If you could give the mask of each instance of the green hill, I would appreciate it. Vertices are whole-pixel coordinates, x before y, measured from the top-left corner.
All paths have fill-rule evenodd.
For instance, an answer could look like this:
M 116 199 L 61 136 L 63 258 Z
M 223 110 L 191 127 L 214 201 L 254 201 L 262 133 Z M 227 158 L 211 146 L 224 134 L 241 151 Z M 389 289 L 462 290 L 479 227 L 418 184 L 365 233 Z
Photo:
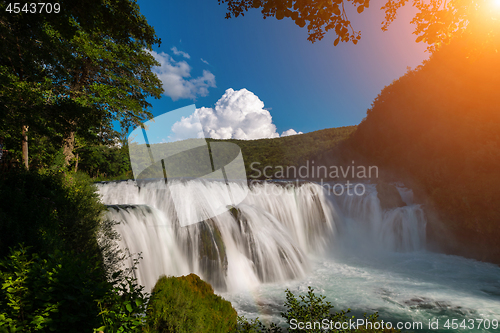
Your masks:
M 299 167 L 308 163 L 317 165 L 331 165 L 332 153 L 335 147 L 355 131 L 356 126 L 343 127 L 320 130 L 308 133 L 279 138 L 252 140 L 223 140 L 207 139 L 208 142 L 228 142 L 236 144 L 241 150 L 244 161 L 247 177 L 254 179 L 266 179 L 263 172 L 264 167 L 269 167 L 266 174 L 274 177 L 277 165 L 285 168 L 289 166 Z M 99 180 L 129 179 L 133 177 L 129 160 L 129 147 L 138 158 L 137 164 L 144 168 L 151 164 L 149 154 L 145 148 L 133 145 L 120 148 L 109 148 L 105 146 L 93 147 L 88 147 L 79 151 L 79 169 Z M 170 162 L 170 170 L 178 170 L 178 174 L 172 176 L 190 176 L 195 177 L 211 172 L 203 164 L 205 150 L 204 145 L 198 149 L 191 149 L 185 154 L 176 157 L 177 161 Z M 152 144 L 151 148 L 153 152 L 158 152 L 168 147 L 169 151 L 183 151 L 183 146 L 189 145 L 189 140 L 166 144 Z M 161 164 L 157 163 L 148 170 L 142 177 L 146 178 L 160 177 L 163 173 Z M 225 157 L 229 163 L 228 156 L 235 157 L 235 152 L 231 151 Z
M 428 236 L 431 243 L 447 252 L 500 263 L 500 75 L 500 53 L 484 54 L 480 58 L 471 59 L 466 57 L 467 48 L 457 43 L 444 48 L 423 65 L 411 71 L 385 88 L 375 100 L 366 117 L 352 137 L 342 145 L 343 154 L 361 157 L 385 170 L 395 180 L 402 180 L 413 188 L 429 215 Z
M 247 173 L 247 177 L 252 178 L 260 173 L 259 179 L 265 179 L 263 172 L 264 167 L 269 166 L 267 174 L 274 174 L 273 171 L 276 171 L 276 166 L 294 166 L 298 167 L 314 161 L 316 165 L 328 165 L 331 158 L 332 151 L 341 142 L 347 138 L 355 131 L 356 126 L 324 129 L 308 133 L 278 138 L 254 140 L 216 140 L 210 139 L 207 141 L 223 141 L 232 142 L 238 145 L 241 149 L 244 160 Z

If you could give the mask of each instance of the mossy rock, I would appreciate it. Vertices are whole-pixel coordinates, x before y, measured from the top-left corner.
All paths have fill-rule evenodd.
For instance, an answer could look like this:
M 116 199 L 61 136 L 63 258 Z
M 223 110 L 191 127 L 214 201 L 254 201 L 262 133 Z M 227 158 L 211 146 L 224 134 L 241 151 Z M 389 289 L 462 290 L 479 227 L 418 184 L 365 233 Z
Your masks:
M 230 213 L 233 217 L 233 218 L 238 219 L 240 217 L 241 213 L 241 211 L 237 208 L 233 206 L 229 205 L 227 207 Z
M 201 270 L 204 277 L 213 285 L 218 289 L 222 289 L 225 288 L 225 278 L 227 271 L 227 266 L 228 264 L 226 250 L 220 230 L 212 220 L 200 222 L 198 226 L 199 230 L 199 257 Z
M 240 209 L 230 205 L 228 206 L 227 207 L 229 212 L 237 223 L 240 233 L 248 233 L 249 231 L 248 223 L 247 219 L 243 215 Z
M 233 206 L 227 206 L 230 213 L 233 217 L 237 224 L 239 229 L 239 235 L 233 236 L 236 238 L 241 236 L 240 240 L 243 242 L 243 252 L 247 258 L 253 262 L 258 276 L 261 281 L 264 281 L 264 274 L 258 253 L 256 252 L 255 239 L 253 234 L 248 224 L 248 220 L 241 211 L 240 209 Z
M 395 186 L 391 184 L 383 182 L 379 182 L 381 183 L 377 183 L 376 188 L 377 192 L 377 196 L 380 202 L 382 209 L 386 210 L 406 206 L 406 203 L 403 201 L 399 192 Z
M 146 332 L 155 333 L 164 333 L 169 332 L 183 333 L 194 332 L 198 333 L 209 332 L 228 332 L 235 331 L 237 322 L 237 313 L 229 302 L 214 293 L 213 289 L 210 284 L 202 280 L 195 273 L 190 275 L 178 277 L 168 277 L 164 276 L 160 277 L 153 289 L 152 294 L 147 311 L 147 325 Z

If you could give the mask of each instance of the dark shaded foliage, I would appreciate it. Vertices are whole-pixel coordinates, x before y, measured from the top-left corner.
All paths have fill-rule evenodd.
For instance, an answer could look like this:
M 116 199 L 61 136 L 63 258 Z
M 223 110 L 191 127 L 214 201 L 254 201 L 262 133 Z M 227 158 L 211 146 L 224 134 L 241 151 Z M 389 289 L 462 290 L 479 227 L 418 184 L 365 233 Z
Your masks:
M 500 54 L 494 52 L 472 60 L 463 56 L 468 53 L 464 44 L 456 43 L 440 51 L 422 66 L 408 73 L 383 90 L 375 100 L 365 119 L 351 138 L 342 146 L 344 154 L 357 153 L 402 179 L 415 189 L 420 200 L 425 203 L 432 223 L 428 225 L 430 239 L 449 252 L 500 263 L 500 230 L 497 225 L 500 220 L 500 95 L 498 91 L 500 84 Z M 437 220 L 443 221 L 444 230 L 439 229 Z M 457 242 L 453 243 L 446 238 L 455 238 Z
M 87 175 L 80 173 L 69 175 L 47 171 L 46 173 L 21 171 L 2 174 L 0 181 L 0 203 L 0 257 L 7 255 L 10 248 L 15 248 L 20 242 L 32 247 L 33 252 L 52 253 L 55 249 L 98 255 L 99 251 L 96 238 L 101 218 L 101 213 L 104 206 L 98 201 L 95 189 Z
M 128 271 L 119 270 L 113 264 L 123 256 L 113 250 L 114 235 L 109 228 L 113 223 L 101 220 L 104 207 L 98 200 L 94 185 L 88 176 L 82 173 L 74 174 L 51 170 L 40 172 L 29 171 L 10 172 L 2 175 L 0 182 L 0 272 L 0 332 L 47 332 L 51 331 L 72 332 L 92 332 L 94 328 L 106 329 L 106 332 L 138 332 L 143 328 L 147 297 Z M 65 157 L 61 154 L 61 164 Z
M 128 147 L 109 147 L 105 145 L 99 145 L 84 147 L 78 150 L 78 169 L 86 173 L 93 178 L 101 179 L 102 178 L 108 179 L 132 177 L 130 162 L 128 151 Z

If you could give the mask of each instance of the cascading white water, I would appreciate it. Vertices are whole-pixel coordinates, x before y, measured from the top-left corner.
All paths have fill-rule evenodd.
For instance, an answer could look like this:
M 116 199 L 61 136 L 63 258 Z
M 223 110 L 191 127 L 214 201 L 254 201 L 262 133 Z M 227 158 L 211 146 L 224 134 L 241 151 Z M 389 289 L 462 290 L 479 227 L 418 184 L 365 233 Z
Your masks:
M 422 250 L 425 245 L 425 232 L 426 220 L 420 205 L 415 205 L 411 203 L 412 194 L 407 190 L 400 190 L 407 201 L 407 206 L 386 210 L 382 209 L 377 195 L 376 186 L 372 184 L 365 184 L 366 192 L 363 196 L 351 195 L 339 196 L 336 201 L 341 217 L 339 226 L 342 230 L 344 246 L 351 247 L 356 246 L 361 253 L 400 252 L 408 252 Z
M 140 190 L 133 181 L 98 185 L 103 202 L 109 206 L 107 218 L 121 222 L 116 229 L 122 237 L 120 246 L 132 253 L 142 253 L 143 259 L 138 272 L 138 280 L 149 290 L 161 274 L 172 275 L 181 275 L 193 272 L 210 282 L 217 289 L 239 290 L 267 282 L 281 281 L 303 277 L 309 268 L 306 253 L 323 251 L 334 237 L 334 226 L 332 209 L 321 188 L 313 184 L 304 185 L 299 188 L 264 183 L 254 186 L 243 203 L 235 208 L 213 218 L 210 213 L 213 206 L 218 205 L 216 193 L 227 193 L 224 183 L 216 182 L 203 183 L 194 181 L 183 183 L 186 198 L 196 192 L 197 200 L 186 201 L 186 205 L 191 205 L 199 220 L 205 221 L 182 228 L 176 221 L 176 213 L 168 192 L 153 183 L 145 185 Z M 235 195 L 244 191 L 242 184 L 232 183 L 229 190 Z
M 312 183 L 297 186 L 275 183 L 261 183 L 252 187 L 245 200 L 234 209 L 213 218 L 208 211 L 226 201 L 224 184 L 191 182 L 183 184 L 186 197 L 192 198 L 182 207 L 176 207 L 207 220 L 181 228 L 176 221 L 176 210 L 169 199 L 169 193 L 151 184 L 139 189 L 133 181 L 97 185 L 102 201 L 109 206 L 108 218 L 121 222 L 116 228 L 122 237 L 120 246 L 134 253 L 142 252 L 143 259 L 139 264 L 138 279 L 149 290 L 160 275 L 183 275 L 193 272 L 210 282 L 237 310 L 240 315 L 280 321 L 285 287 L 297 293 L 305 292 L 310 285 L 335 304 L 335 310 L 352 308 L 357 316 L 378 311 L 384 320 L 424 323 L 423 332 L 450 332 L 443 327 L 447 319 L 467 320 L 484 319 L 491 321 L 500 319 L 500 267 L 459 257 L 425 252 L 425 216 L 420 206 L 413 204 L 411 191 L 399 188 L 401 196 L 408 206 L 382 210 L 374 185 L 364 184 L 366 191 L 362 196 L 328 194 L 327 189 Z M 244 190 L 241 184 L 231 183 L 230 192 L 238 196 Z M 428 320 L 439 320 L 440 330 L 427 328 Z M 467 329 L 457 328 L 458 332 L 482 332 L 488 329 Z
M 261 283 L 282 281 L 304 277 L 309 268 L 308 254 L 321 255 L 335 243 L 357 243 L 356 239 L 363 238 L 362 244 L 368 244 L 367 240 L 375 240 L 370 246 L 380 243 L 385 245 L 376 249 L 407 251 L 423 247 L 425 220 L 418 206 L 403 207 L 389 212 L 382 212 L 374 190 L 363 196 L 327 196 L 323 188 L 310 182 L 297 187 L 289 184 L 263 183 L 254 185 L 244 201 L 237 207 L 215 217 L 210 214 L 214 206 L 219 206 L 226 192 L 225 183 L 192 181 L 178 184 L 187 198 L 184 209 L 190 209 L 202 222 L 182 228 L 176 221 L 176 209 L 169 198 L 170 193 L 155 183 L 147 184 L 139 189 L 133 181 L 98 185 L 102 201 L 109 206 L 107 218 L 120 222 L 116 229 L 122 237 L 120 246 L 127 249 L 132 253 L 142 253 L 143 260 L 138 271 L 138 280 L 149 290 L 160 275 L 182 275 L 194 272 L 211 283 L 217 289 L 237 290 L 243 288 L 251 288 Z M 240 196 L 245 189 L 242 184 L 230 183 L 230 192 Z M 342 230 L 342 237 L 338 237 L 338 230 Z

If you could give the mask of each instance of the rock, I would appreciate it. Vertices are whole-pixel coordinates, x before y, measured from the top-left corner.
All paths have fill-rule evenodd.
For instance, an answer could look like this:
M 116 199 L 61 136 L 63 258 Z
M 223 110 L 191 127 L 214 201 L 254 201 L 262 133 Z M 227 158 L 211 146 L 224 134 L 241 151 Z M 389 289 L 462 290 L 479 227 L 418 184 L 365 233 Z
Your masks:
M 233 218 L 237 220 L 240 217 L 241 213 L 239 209 L 233 206 L 228 205 L 227 207 L 229 211 L 233 217 Z
M 225 289 L 225 277 L 227 273 L 227 266 L 228 264 L 226 251 L 222 236 L 218 227 L 211 219 L 207 221 L 204 221 L 198 224 L 199 232 L 199 242 L 198 244 L 200 265 L 204 276 L 212 286 L 218 289 Z
M 214 290 L 210 284 L 200 279 L 196 274 L 191 274 L 186 276 L 176 277 L 161 276 L 154 287 L 150 300 L 147 307 L 146 318 L 147 326 L 144 331 L 151 332 L 194 332 L 201 333 L 224 332 L 235 332 L 237 324 L 237 312 L 232 306 L 230 302 L 215 294 Z
M 386 210 L 406 206 L 406 203 L 403 201 L 399 192 L 395 186 L 385 182 L 377 183 L 376 188 L 377 192 L 377 196 L 380 202 L 382 209 Z

